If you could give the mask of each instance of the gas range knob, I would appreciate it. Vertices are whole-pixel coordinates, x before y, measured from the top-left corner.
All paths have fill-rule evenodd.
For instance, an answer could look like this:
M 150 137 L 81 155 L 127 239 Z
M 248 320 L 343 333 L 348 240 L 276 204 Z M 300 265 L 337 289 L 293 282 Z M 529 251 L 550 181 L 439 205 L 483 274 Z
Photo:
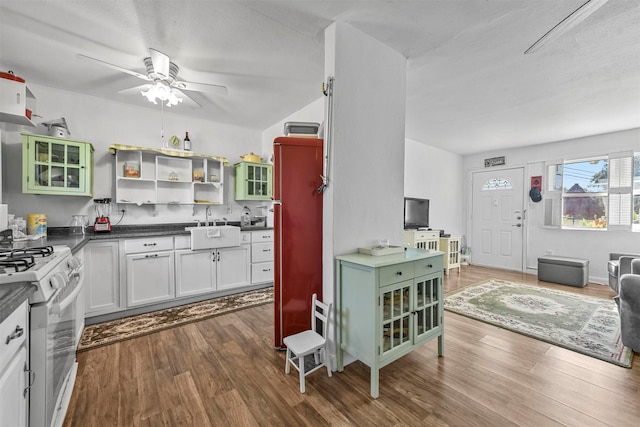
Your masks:
M 62 272 L 55 272 L 50 279 L 51 286 L 55 289 L 59 289 L 65 287 L 67 283 L 68 279 L 66 275 Z
M 81 267 L 81 262 L 79 258 L 77 257 L 71 257 L 68 261 L 67 263 L 69 267 L 73 270 L 75 270 Z

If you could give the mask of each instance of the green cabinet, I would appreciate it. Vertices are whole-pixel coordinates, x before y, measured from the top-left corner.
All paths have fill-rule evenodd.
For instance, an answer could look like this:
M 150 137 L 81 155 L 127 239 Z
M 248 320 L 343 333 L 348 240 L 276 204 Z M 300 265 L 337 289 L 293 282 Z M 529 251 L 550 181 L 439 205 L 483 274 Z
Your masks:
M 39 135 L 22 133 L 23 153 L 22 159 L 23 167 L 23 193 L 35 194 L 93 196 L 93 146 L 89 143 Z
M 271 200 L 273 193 L 272 177 L 273 173 L 273 165 L 269 164 L 248 162 L 241 162 L 234 165 L 235 175 L 235 200 Z
M 441 357 L 444 353 L 443 328 L 443 252 L 408 248 L 404 253 L 381 256 L 374 256 L 359 254 L 348 254 L 337 257 L 336 329 L 337 333 L 337 345 L 336 354 L 338 371 L 344 371 L 344 352 L 349 353 L 371 368 L 371 396 L 377 399 L 379 391 L 379 369 L 412 351 L 419 346 L 433 339 L 438 338 L 438 353 Z

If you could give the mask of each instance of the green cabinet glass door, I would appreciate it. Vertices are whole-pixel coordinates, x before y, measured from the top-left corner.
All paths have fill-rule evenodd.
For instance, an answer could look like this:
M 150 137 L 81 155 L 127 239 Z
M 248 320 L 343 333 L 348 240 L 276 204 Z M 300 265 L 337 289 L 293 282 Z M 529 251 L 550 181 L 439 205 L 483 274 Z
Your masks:
M 92 177 L 93 149 L 91 144 L 87 143 L 37 135 L 23 134 L 23 193 L 40 194 L 92 196 Z
M 272 177 L 273 166 L 269 164 L 246 162 L 241 162 L 234 165 L 235 175 L 235 200 L 271 200 L 273 192 Z

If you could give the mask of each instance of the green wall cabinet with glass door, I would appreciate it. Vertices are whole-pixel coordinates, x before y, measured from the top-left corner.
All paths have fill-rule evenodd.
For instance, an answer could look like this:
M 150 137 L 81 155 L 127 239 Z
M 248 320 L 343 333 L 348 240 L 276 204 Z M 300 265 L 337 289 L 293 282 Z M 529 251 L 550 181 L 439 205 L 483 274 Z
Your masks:
M 235 200 L 271 200 L 273 193 L 273 186 L 272 182 L 273 170 L 273 165 L 263 163 L 241 162 L 234 165 L 235 175 Z
M 60 195 L 93 196 L 93 147 L 90 143 L 46 136 L 22 133 L 23 153 L 23 193 L 37 194 Z

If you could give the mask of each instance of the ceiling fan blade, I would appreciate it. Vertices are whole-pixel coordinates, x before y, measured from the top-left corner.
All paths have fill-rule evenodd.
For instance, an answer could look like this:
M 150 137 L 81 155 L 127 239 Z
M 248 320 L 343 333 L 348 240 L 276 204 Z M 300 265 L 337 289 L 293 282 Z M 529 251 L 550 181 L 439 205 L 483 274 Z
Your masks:
M 181 90 L 192 91 L 213 92 L 222 95 L 226 95 L 228 92 L 226 87 L 222 85 L 218 85 L 205 83 L 200 83 L 181 81 L 177 81 L 172 84 L 172 88 L 173 87 Z
M 172 88 L 177 97 L 184 99 L 182 103 L 192 108 L 200 108 L 203 106 L 202 105 L 195 101 L 183 92 L 175 88 Z
M 145 90 L 152 86 L 150 85 L 152 84 L 145 84 L 138 86 L 118 91 L 118 93 L 127 95 L 140 94 L 142 90 Z
M 153 66 L 154 71 L 160 78 L 164 80 L 168 79 L 170 74 L 169 71 L 170 58 L 165 54 L 157 50 L 150 48 L 150 55 Z
M 101 60 L 94 58 L 81 54 L 77 54 L 77 57 L 83 59 L 93 61 L 113 69 L 135 76 L 143 80 L 150 81 L 151 79 L 146 75 L 130 70 L 121 67 Z

